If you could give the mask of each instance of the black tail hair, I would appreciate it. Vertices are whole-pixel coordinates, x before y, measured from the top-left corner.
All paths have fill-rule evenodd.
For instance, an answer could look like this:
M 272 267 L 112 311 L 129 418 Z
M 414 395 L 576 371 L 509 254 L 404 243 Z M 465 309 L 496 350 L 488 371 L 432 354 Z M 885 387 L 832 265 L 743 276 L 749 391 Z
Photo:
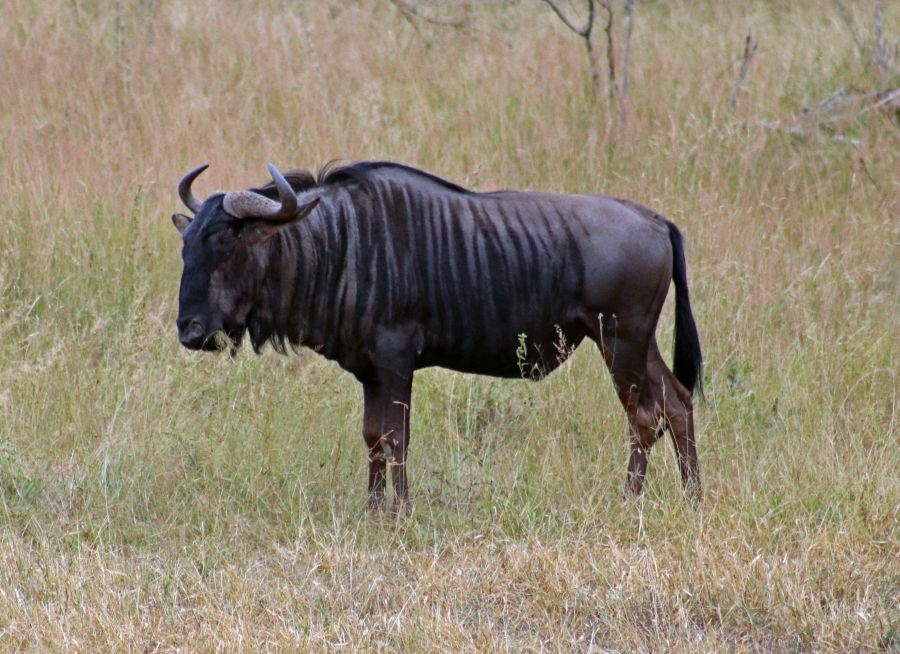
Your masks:
M 676 292 L 674 353 L 673 358 L 673 370 L 675 377 L 693 394 L 695 387 L 701 397 L 703 395 L 702 376 L 703 362 L 697 327 L 691 310 L 682 235 L 676 225 L 667 220 L 673 252 L 673 280 Z

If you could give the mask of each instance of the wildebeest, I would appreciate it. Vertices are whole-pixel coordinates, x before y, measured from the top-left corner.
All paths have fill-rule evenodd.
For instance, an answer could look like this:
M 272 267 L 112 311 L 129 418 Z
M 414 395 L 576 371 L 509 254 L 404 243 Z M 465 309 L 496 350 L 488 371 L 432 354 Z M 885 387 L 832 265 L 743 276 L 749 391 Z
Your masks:
M 193 180 L 208 167 L 192 169 L 179 184 L 179 196 L 195 216 L 173 215 L 173 221 L 183 236 L 183 264 L 177 324 L 181 344 L 192 349 L 237 348 L 246 332 L 256 353 L 268 342 L 278 351 L 307 345 L 354 375 L 364 386 L 363 436 L 369 451 L 369 505 L 380 508 L 385 498 L 386 468 L 390 464 L 397 508 L 409 502 L 406 468 L 413 373 L 429 365 L 500 377 L 539 378 L 555 369 L 586 336 L 599 345 L 630 424 L 632 441 L 625 493 L 639 494 L 645 479 L 648 451 L 666 428 L 672 433 L 684 487 L 698 497 L 700 485 L 694 435 L 692 394 L 700 380 L 702 361 L 698 335 L 690 305 L 682 238 L 676 225 L 637 203 L 602 196 L 503 191 L 478 194 L 415 168 L 388 162 L 367 162 L 323 169 L 317 178 L 300 170 L 283 175 L 270 164 L 272 182 L 260 188 L 216 193 L 201 201 L 191 191 Z M 663 363 L 654 332 L 671 282 L 675 285 L 674 373 Z

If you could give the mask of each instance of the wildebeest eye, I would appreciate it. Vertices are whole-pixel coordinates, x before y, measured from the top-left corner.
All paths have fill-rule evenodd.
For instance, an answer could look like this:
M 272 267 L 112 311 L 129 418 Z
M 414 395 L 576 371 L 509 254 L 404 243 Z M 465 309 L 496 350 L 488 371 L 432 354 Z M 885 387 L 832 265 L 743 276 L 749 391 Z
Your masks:
M 234 244 L 239 235 L 236 229 L 230 226 L 223 226 L 205 235 L 203 240 L 214 247 L 222 247 L 226 248 Z

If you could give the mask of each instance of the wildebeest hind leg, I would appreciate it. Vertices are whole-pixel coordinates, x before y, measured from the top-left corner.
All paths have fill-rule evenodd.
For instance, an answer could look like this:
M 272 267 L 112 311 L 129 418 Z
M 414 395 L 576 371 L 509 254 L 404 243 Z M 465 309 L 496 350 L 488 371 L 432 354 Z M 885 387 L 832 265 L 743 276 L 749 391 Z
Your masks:
M 657 403 L 661 408 L 660 416 L 671 434 L 678 461 L 679 469 L 684 489 L 694 500 L 699 500 L 701 491 L 693 418 L 693 408 L 691 394 L 675 377 L 662 358 L 655 340 L 651 344 L 648 356 L 648 385 L 652 387 L 658 397 Z
M 652 408 L 647 406 L 647 402 L 642 400 L 638 402 L 636 406 L 627 412 L 631 434 L 630 443 L 630 453 L 625 488 L 625 497 L 634 497 L 639 495 L 642 491 L 647 472 L 649 452 L 661 434 L 658 418 Z
M 602 352 L 606 363 L 612 375 L 616 391 L 628 418 L 630 431 L 630 452 L 625 489 L 626 496 L 636 496 L 641 492 L 646 474 L 649 450 L 658 438 L 657 431 L 659 419 L 655 414 L 652 397 L 648 397 L 646 388 L 647 352 L 650 340 L 649 332 L 641 329 L 628 329 L 614 320 L 601 326 L 599 320 L 588 325 L 588 334 L 596 341 Z

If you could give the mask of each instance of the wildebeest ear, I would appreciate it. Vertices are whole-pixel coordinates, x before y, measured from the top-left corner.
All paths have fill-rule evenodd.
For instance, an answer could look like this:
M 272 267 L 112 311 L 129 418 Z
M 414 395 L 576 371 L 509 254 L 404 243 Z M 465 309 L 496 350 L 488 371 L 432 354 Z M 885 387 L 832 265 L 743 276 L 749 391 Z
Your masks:
M 298 223 L 305 219 L 320 202 L 320 198 L 317 197 L 302 205 L 294 216 L 288 219 L 284 220 L 250 219 L 246 218 L 241 219 L 245 224 L 243 235 L 250 243 L 254 244 L 263 242 L 275 234 L 282 230 Z
M 188 226 L 192 221 L 192 219 L 185 215 L 176 213 L 172 215 L 172 221 L 174 225 L 180 233 L 183 233 Z

